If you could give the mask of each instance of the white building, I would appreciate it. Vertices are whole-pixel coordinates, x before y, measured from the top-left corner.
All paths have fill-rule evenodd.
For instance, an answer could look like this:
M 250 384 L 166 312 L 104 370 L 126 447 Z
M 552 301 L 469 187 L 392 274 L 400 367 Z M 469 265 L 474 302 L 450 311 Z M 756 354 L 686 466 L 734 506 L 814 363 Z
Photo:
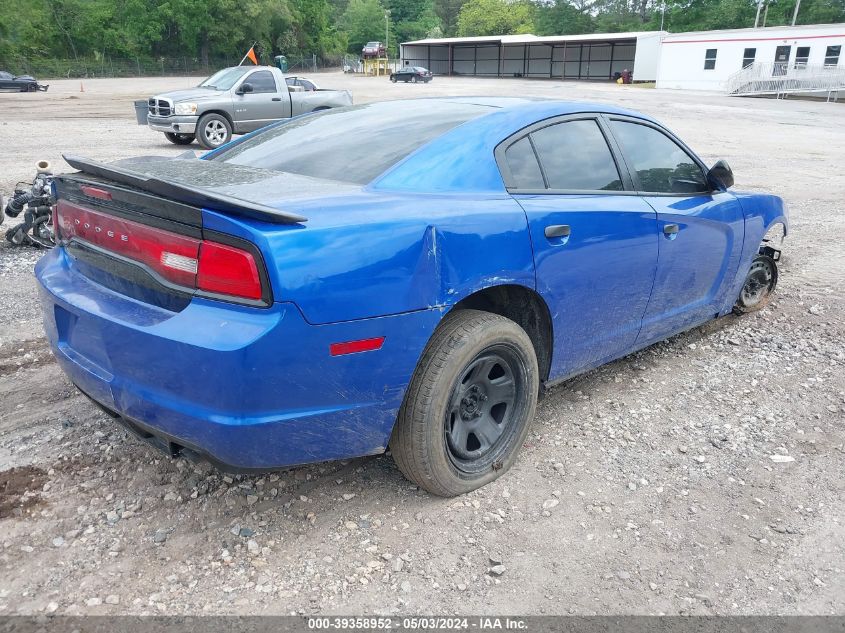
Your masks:
M 515 35 L 451 38 L 432 38 L 400 44 L 400 54 L 403 65 L 426 67 L 435 74 L 498 77 L 515 77 L 608 80 L 624 70 L 633 71 L 636 80 L 655 81 L 661 36 L 666 32 L 630 32 L 621 33 L 556 36 Z
M 845 24 L 788 26 L 668 34 L 662 39 L 656 87 L 723 91 L 730 77 L 752 63 L 771 65 L 772 74 L 785 73 L 791 68 L 832 66 L 845 68 Z
M 842 68 L 845 77 L 845 24 L 790 26 L 670 34 L 661 31 L 538 37 L 534 35 L 519 35 L 426 39 L 400 44 L 401 64 L 408 66 L 423 66 L 440 75 L 450 75 L 588 80 L 612 80 L 625 69 L 632 70 L 634 80 L 639 82 L 656 81 L 657 87 L 723 91 L 733 75 L 752 63 L 772 65 L 770 75 L 792 75 L 795 69 Z

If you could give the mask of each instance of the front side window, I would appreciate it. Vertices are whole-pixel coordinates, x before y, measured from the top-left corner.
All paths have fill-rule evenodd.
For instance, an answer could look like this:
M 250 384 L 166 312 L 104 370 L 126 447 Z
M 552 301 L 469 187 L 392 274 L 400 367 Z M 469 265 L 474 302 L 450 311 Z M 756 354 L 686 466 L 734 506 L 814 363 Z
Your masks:
M 611 123 L 614 134 L 623 147 L 629 166 L 635 171 L 640 183 L 640 190 L 645 192 L 687 194 L 705 192 L 709 191 L 705 175 L 694 159 L 673 140 L 661 132 L 648 126 L 630 122 L 615 120 Z
M 795 68 L 803 67 L 807 65 L 809 57 L 810 51 L 810 47 L 798 47 L 796 51 Z
M 754 63 L 756 56 L 756 48 L 745 48 L 744 50 L 742 64 L 742 68 L 746 68 Z
M 705 55 L 704 70 L 711 70 L 715 69 L 717 53 L 717 49 L 707 49 Z
M 258 71 L 247 77 L 244 83 L 249 83 L 253 89 L 252 93 L 275 93 L 277 90 L 275 80 L 272 73 L 269 71 Z
M 616 164 L 602 132 L 594 119 L 561 122 L 538 130 L 530 134 L 549 189 L 592 191 L 619 191 L 623 189 L 622 182 Z
M 836 66 L 838 63 L 841 51 L 841 45 L 834 46 L 828 46 L 826 50 L 825 57 L 824 66 Z

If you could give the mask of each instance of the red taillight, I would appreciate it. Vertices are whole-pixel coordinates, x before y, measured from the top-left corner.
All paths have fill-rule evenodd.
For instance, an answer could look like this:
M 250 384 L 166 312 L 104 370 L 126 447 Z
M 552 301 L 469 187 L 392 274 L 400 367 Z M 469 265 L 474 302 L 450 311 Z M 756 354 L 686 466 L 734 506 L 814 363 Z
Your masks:
M 251 253 L 231 246 L 205 240 L 200 248 L 197 287 L 205 291 L 230 295 L 251 299 L 262 299 L 262 285 L 255 260 Z
M 260 300 L 263 295 L 263 288 L 255 257 L 248 251 L 216 242 L 185 236 L 93 210 L 65 200 L 59 200 L 55 208 L 54 223 L 63 242 L 79 240 L 145 265 L 166 280 L 182 287 L 242 298 Z

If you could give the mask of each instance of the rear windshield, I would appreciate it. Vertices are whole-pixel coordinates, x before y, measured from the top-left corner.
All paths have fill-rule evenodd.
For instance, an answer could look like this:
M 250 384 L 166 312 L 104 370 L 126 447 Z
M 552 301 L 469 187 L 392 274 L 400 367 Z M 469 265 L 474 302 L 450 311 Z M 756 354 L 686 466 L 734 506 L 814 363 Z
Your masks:
M 421 146 L 464 122 L 492 111 L 489 106 L 444 101 L 416 100 L 377 103 L 332 109 L 269 126 L 262 131 L 222 151 L 209 159 L 224 162 L 352 183 L 366 184 Z

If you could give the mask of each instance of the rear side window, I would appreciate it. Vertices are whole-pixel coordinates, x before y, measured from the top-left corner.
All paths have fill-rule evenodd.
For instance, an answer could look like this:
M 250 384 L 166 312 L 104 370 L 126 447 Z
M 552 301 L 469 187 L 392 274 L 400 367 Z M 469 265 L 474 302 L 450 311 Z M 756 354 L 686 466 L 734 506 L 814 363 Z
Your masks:
M 623 186 L 616 164 L 602 132 L 594 119 L 562 122 L 543 128 L 530 134 L 548 184 L 548 188 L 561 190 L 610 191 L 622 190 Z
M 674 141 L 660 131 L 644 125 L 628 122 L 615 120 L 611 122 L 614 135 L 622 145 L 630 168 L 635 171 L 640 183 L 641 190 L 646 192 L 686 194 L 709 191 L 704 173 L 694 159 Z
M 420 99 L 403 103 L 400 108 L 394 103 L 386 102 L 331 109 L 271 125 L 254 135 L 234 144 L 209 159 L 218 161 L 365 185 L 423 145 L 463 123 L 492 111 L 488 105 Z
M 511 145 L 506 151 L 505 157 L 513 179 L 513 186 L 520 189 L 544 189 L 545 185 L 542 174 L 529 138 L 525 137 Z
M 274 78 L 271 72 L 267 71 L 258 71 L 246 78 L 245 83 L 248 83 L 252 85 L 254 93 L 260 93 L 277 92 Z

